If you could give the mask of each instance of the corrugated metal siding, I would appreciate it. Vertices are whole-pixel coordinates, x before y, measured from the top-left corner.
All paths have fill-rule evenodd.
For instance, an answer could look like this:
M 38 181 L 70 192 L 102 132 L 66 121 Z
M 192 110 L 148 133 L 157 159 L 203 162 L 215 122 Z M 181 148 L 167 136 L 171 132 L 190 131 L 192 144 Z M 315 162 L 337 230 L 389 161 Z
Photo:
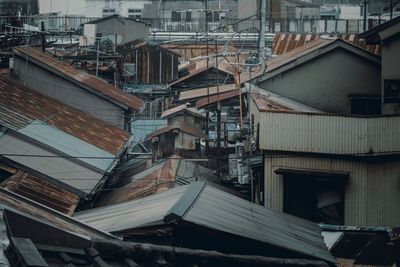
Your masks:
M 369 163 L 365 162 L 324 158 L 286 155 L 282 154 L 273 154 L 265 159 L 265 203 L 266 207 L 279 211 L 283 211 L 283 177 L 274 173 L 277 168 L 293 168 L 306 169 L 316 171 L 331 171 L 350 172 L 350 177 L 345 192 L 345 225 L 351 225 L 368 227 L 375 226 L 395 226 L 400 224 L 400 191 L 399 187 L 400 181 L 400 160 L 383 163 Z
M 260 148 L 266 150 L 321 153 L 334 154 L 377 153 L 383 153 L 400 151 L 400 116 L 392 117 L 368 118 L 312 114 L 283 113 L 273 112 L 265 112 L 260 114 L 260 122 L 262 126 L 260 129 Z

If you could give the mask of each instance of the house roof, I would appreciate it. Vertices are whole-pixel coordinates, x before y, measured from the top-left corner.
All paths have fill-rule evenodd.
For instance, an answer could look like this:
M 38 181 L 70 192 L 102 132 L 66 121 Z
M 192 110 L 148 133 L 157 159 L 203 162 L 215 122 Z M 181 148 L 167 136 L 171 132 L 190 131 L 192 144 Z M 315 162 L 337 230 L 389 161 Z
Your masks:
M 363 49 L 349 43 L 339 38 L 327 39 L 320 38 L 313 41 L 309 42 L 304 45 L 284 54 L 278 56 L 272 59 L 267 62 L 267 68 L 265 74 L 257 78 L 255 82 L 259 83 L 264 81 L 288 70 L 297 67 L 302 64 L 312 60 L 338 48 L 344 49 L 363 58 L 376 64 L 380 64 L 380 57 Z
M 100 22 L 107 21 L 107 20 L 116 18 L 117 19 L 123 23 L 125 22 L 123 21 L 133 21 L 135 22 L 144 24 L 149 26 L 151 25 L 143 21 L 131 18 L 121 16 L 117 14 L 115 14 L 105 17 L 89 21 L 83 24 L 96 24 Z
M 84 223 L 43 205 L 13 192 L 0 188 L 0 205 L 8 209 L 11 209 L 25 215 L 45 223 L 46 224 L 59 228 L 65 231 L 80 235 L 88 236 L 92 238 L 103 239 L 114 239 L 116 238 L 107 233 L 92 227 Z M 31 229 L 26 224 L 24 226 L 24 221 L 20 221 L 20 227 L 27 229 Z M 30 230 L 31 233 L 35 231 Z M 18 227 L 16 224 L 14 227 Z
M 202 139 L 206 139 L 207 137 L 207 135 L 198 129 L 190 127 L 191 126 L 185 125 L 169 125 L 154 132 L 148 135 L 146 139 L 148 140 L 154 137 L 156 137 L 163 134 L 174 131 L 181 131 L 193 136 L 198 137 Z
M 180 92 L 179 99 L 179 101 L 185 101 L 203 97 L 209 95 L 207 94 L 214 95 L 218 93 L 222 93 L 235 90 L 237 90 L 238 89 L 236 84 L 226 84 L 228 85 L 214 86 L 207 88 L 202 88 L 184 91 Z
M 15 170 L 15 174 L 13 175 L 3 183 L 3 187 L 18 194 L 26 197 L 32 200 L 52 208 L 65 214 L 72 215 L 80 200 L 79 196 L 66 190 L 62 188 L 37 177 L 22 170 Z
M 288 111 L 305 112 L 320 113 L 324 113 L 324 112 L 314 108 L 308 106 L 296 101 L 266 90 L 257 87 L 257 93 L 252 93 L 251 96 L 257 108 L 260 112 L 277 111 Z
M 302 46 L 311 41 L 321 38 L 320 34 L 309 33 L 311 34 L 303 34 L 281 33 L 276 33 L 274 37 L 272 48 L 272 55 L 280 55 L 292 51 L 292 50 Z M 331 34 L 328 36 L 335 38 L 339 38 L 344 40 L 355 45 L 365 49 L 370 52 L 375 54 L 380 55 L 381 49 L 380 45 L 367 45 L 364 39 L 360 39 L 356 34 Z
M 174 155 L 174 159 L 168 159 L 132 176 L 127 184 L 121 187 L 113 188 L 113 190 L 103 195 L 96 206 L 105 206 L 133 200 L 145 197 L 154 194 L 163 192 L 175 186 L 175 174 L 179 156 Z
M 75 109 L 47 96 L 41 94 L 34 90 L 22 85 L 22 84 L 3 75 L 0 75 L 0 122 L 11 128 L 17 130 L 26 126 L 34 120 L 40 120 L 55 127 L 60 130 L 106 151 L 112 154 L 116 155 L 124 148 L 130 137 L 128 133 L 115 126 L 106 123 L 88 114 Z
M 215 188 L 202 182 L 195 182 L 187 186 L 178 187 L 159 194 L 153 195 L 142 199 L 94 209 L 75 214 L 76 218 L 90 225 L 111 233 L 122 234 L 145 227 L 176 224 L 182 227 L 181 222 L 203 227 L 209 230 L 255 241 L 261 246 L 266 245 L 315 259 L 321 259 L 330 263 L 336 263 L 326 248 L 317 225 L 311 222 L 289 215 L 276 212 L 272 210 L 252 203 Z
M 365 39 L 368 44 L 379 44 L 384 40 L 393 36 L 398 36 L 400 31 L 400 16 L 398 16 L 369 30 L 365 32 L 360 34 L 359 37 Z M 393 27 L 395 27 L 393 31 L 391 31 L 386 34 L 382 35 L 381 33 Z
M 14 54 L 42 67 L 54 74 L 63 78 L 90 92 L 127 110 L 129 109 L 140 110 L 144 104 L 143 100 L 131 94 L 125 92 L 109 84 L 97 77 L 84 72 L 56 59 L 50 55 L 39 50 L 40 49 L 25 46 L 14 48 Z
M 235 91 L 230 91 L 223 93 L 218 94 L 204 97 L 196 102 L 196 107 L 200 109 L 208 106 L 213 105 L 219 102 L 222 102 L 230 100 L 234 98 L 238 98 L 240 94 L 239 90 L 233 90 Z
M 330 225 L 321 225 L 322 234 L 327 245 L 332 255 L 336 258 L 339 265 L 348 267 L 379 266 L 394 266 L 398 260 L 398 252 L 400 248 L 400 237 L 399 239 L 400 228 L 396 228 L 376 227 L 368 228 L 344 226 Z
M 178 114 L 185 113 L 196 117 L 205 118 L 203 115 L 198 112 L 197 108 L 195 108 L 187 107 L 187 104 L 184 104 L 180 105 L 164 111 L 161 115 L 162 116 L 160 117 L 165 119 L 174 116 Z

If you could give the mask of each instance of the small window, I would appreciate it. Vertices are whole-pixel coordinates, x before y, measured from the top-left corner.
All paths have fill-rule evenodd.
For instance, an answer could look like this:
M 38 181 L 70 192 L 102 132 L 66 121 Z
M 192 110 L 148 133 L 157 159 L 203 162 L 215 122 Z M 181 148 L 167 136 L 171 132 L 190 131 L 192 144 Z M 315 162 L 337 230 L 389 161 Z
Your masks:
M 381 113 L 381 99 L 379 95 L 353 95 L 348 98 L 350 98 L 351 106 L 351 114 L 354 115 L 380 115 Z
M 185 17 L 185 21 L 187 22 L 191 22 L 192 20 L 192 13 L 189 11 L 187 11 Z
M 176 11 L 172 11 L 171 16 L 171 21 L 174 22 L 181 22 L 181 13 Z
M 400 102 L 400 80 L 385 80 L 384 83 L 384 102 L 387 103 L 396 103 Z

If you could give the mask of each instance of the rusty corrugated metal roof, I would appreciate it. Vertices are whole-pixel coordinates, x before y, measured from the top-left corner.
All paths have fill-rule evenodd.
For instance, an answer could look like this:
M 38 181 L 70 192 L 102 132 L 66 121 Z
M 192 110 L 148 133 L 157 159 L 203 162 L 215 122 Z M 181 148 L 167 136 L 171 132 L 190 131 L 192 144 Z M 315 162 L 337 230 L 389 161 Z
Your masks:
M 279 103 L 273 101 L 266 96 L 264 95 L 253 93 L 252 92 L 251 96 L 259 111 L 272 111 L 270 110 L 279 111 L 286 111 L 293 110 L 293 109 Z
M 99 201 L 98 206 L 105 206 L 124 202 L 145 197 L 146 196 L 166 191 L 175 186 L 175 176 L 177 164 L 175 163 L 179 156 L 174 155 L 172 159 L 168 159 L 161 163 L 149 168 L 142 172 L 135 175 L 131 178 L 131 182 L 119 188 L 116 188 L 109 193 L 105 194 Z
M 196 107 L 200 109 L 200 108 L 204 108 L 211 105 L 216 104 L 218 101 L 221 102 L 235 98 L 239 97 L 240 93 L 239 90 L 235 90 L 233 91 L 229 91 L 224 93 L 218 94 L 211 96 L 207 96 L 201 99 L 196 102 Z
M 181 131 L 199 138 L 206 139 L 207 137 L 207 135 L 198 129 L 191 127 L 190 126 L 181 124 L 182 125 L 170 125 L 166 127 L 160 129 L 148 135 L 146 139 L 148 140 L 154 137 L 173 131 Z
M 144 104 L 143 100 L 131 94 L 129 94 L 121 90 L 106 83 L 106 82 L 99 78 L 79 70 L 63 62 L 58 60 L 50 55 L 42 52 L 36 48 L 26 47 L 18 47 L 14 49 L 14 53 L 36 64 L 40 64 L 48 70 L 55 74 L 75 83 L 81 86 L 87 90 L 93 92 L 103 98 L 118 104 L 122 107 L 126 109 L 130 108 L 136 110 L 140 110 Z
M 54 126 L 59 129 L 73 136 L 115 155 L 125 146 L 130 136 L 128 133 L 115 126 L 106 123 L 86 113 L 77 110 L 49 97 L 43 95 L 35 91 L 4 75 L 0 75 L 0 114 L 6 115 L 0 117 L 0 121 L 10 127 L 16 129 L 22 128 L 34 120 L 40 120 Z
M 334 49 L 340 47 L 345 49 L 365 58 L 378 64 L 380 64 L 380 58 L 379 56 L 339 38 L 333 38 L 327 39 L 323 38 L 319 38 L 309 42 L 289 52 L 280 55 L 267 61 L 267 68 L 265 72 L 266 74 L 271 73 L 276 70 L 278 70 L 272 75 L 276 75 L 280 73 L 279 70 L 280 68 L 301 58 L 306 55 L 312 54 L 313 56 L 306 59 L 306 61 L 319 56 L 326 53 L 330 51 L 330 48 Z M 258 82 L 261 82 L 268 78 L 263 75 L 259 75 Z M 293 64 L 293 68 L 299 65 L 297 64 Z M 321 50 L 321 51 L 317 53 L 313 53 Z M 282 72 L 287 70 L 280 69 L 282 70 Z M 272 76 L 268 77 L 271 78 Z
M 5 189 L 0 188 L 0 205 L 16 210 L 21 213 L 26 214 L 36 219 L 44 222 L 55 227 L 57 227 L 69 232 L 92 237 L 93 238 L 97 238 L 116 239 L 112 235 L 94 228 L 57 211 L 40 204 L 25 197 Z
M 15 174 L 6 181 L 5 180 L 4 188 L 19 194 L 44 205 L 66 214 L 72 215 L 81 198 L 81 197 L 68 191 L 63 189 L 60 187 L 47 182 L 42 179 L 36 177 L 21 170 L 18 170 Z
M 161 115 L 161 118 L 167 118 L 173 116 L 174 114 L 183 113 L 190 114 L 197 117 L 204 118 L 204 116 L 198 112 L 197 108 L 193 107 L 188 107 L 187 104 L 184 104 L 180 105 L 164 111 Z
M 306 44 L 307 43 L 315 40 L 320 38 L 320 34 L 300 34 L 280 33 L 276 33 L 274 39 L 272 49 L 272 54 L 276 55 L 280 55 L 291 51 Z M 342 39 L 348 42 L 364 49 L 370 52 L 375 54 L 380 55 L 381 49 L 379 45 L 367 45 L 364 39 L 360 39 L 356 34 L 334 34 L 329 37 L 334 37 Z
M 214 86 L 207 88 L 202 88 L 196 89 L 180 92 L 179 100 L 182 101 L 190 100 L 202 97 L 209 95 L 214 95 L 218 93 L 224 93 L 230 91 L 236 90 L 238 89 L 236 84 L 226 84 L 228 85 Z

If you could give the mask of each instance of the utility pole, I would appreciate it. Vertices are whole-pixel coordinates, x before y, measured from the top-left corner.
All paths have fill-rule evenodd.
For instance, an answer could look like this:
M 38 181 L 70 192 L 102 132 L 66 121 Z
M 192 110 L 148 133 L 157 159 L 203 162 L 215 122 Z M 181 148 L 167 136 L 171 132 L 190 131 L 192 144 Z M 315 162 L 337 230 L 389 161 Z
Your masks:
M 221 168 L 220 160 L 221 140 L 221 105 L 219 99 L 219 72 L 218 67 L 219 69 L 218 55 L 216 55 L 216 70 L 217 72 L 216 77 L 217 97 L 217 170 L 218 178 L 221 179 Z M 215 39 L 215 53 L 218 54 L 217 48 L 218 49 L 217 43 L 217 39 Z
M 208 22 L 207 20 L 208 0 L 205 0 L 205 11 L 206 9 L 205 16 L 205 21 L 206 41 L 206 53 L 207 57 L 206 62 L 207 69 L 206 73 L 207 81 L 206 80 L 207 86 L 207 94 L 208 100 L 207 98 L 208 104 L 210 100 L 209 81 L 209 56 L 208 37 Z M 207 137 L 206 144 L 206 153 L 208 158 L 209 152 L 209 139 L 208 141 L 209 133 L 209 119 L 210 119 L 209 115 L 209 111 L 207 109 L 206 116 L 206 133 Z
M 266 0 L 260 0 L 260 26 L 259 45 L 259 61 L 260 63 L 263 62 L 264 58 L 265 48 L 265 37 L 266 27 L 265 23 L 266 19 Z
M 367 0 L 364 0 L 363 7 L 363 30 L 364 32 L 367 31 L 367 4 L 368 4 Z
M 100 40 L 99 38 L 95 39 L 97 40 L 97 44 L 96 55 L 96 77 L 98 77 L 98 73 L 99 61 L 99 48 Z
M 45 30 L 44 21 L 42 21 L 41 24 L 41 28 L 42 44 L 42 52 L 45 53 L 46 43 Z

